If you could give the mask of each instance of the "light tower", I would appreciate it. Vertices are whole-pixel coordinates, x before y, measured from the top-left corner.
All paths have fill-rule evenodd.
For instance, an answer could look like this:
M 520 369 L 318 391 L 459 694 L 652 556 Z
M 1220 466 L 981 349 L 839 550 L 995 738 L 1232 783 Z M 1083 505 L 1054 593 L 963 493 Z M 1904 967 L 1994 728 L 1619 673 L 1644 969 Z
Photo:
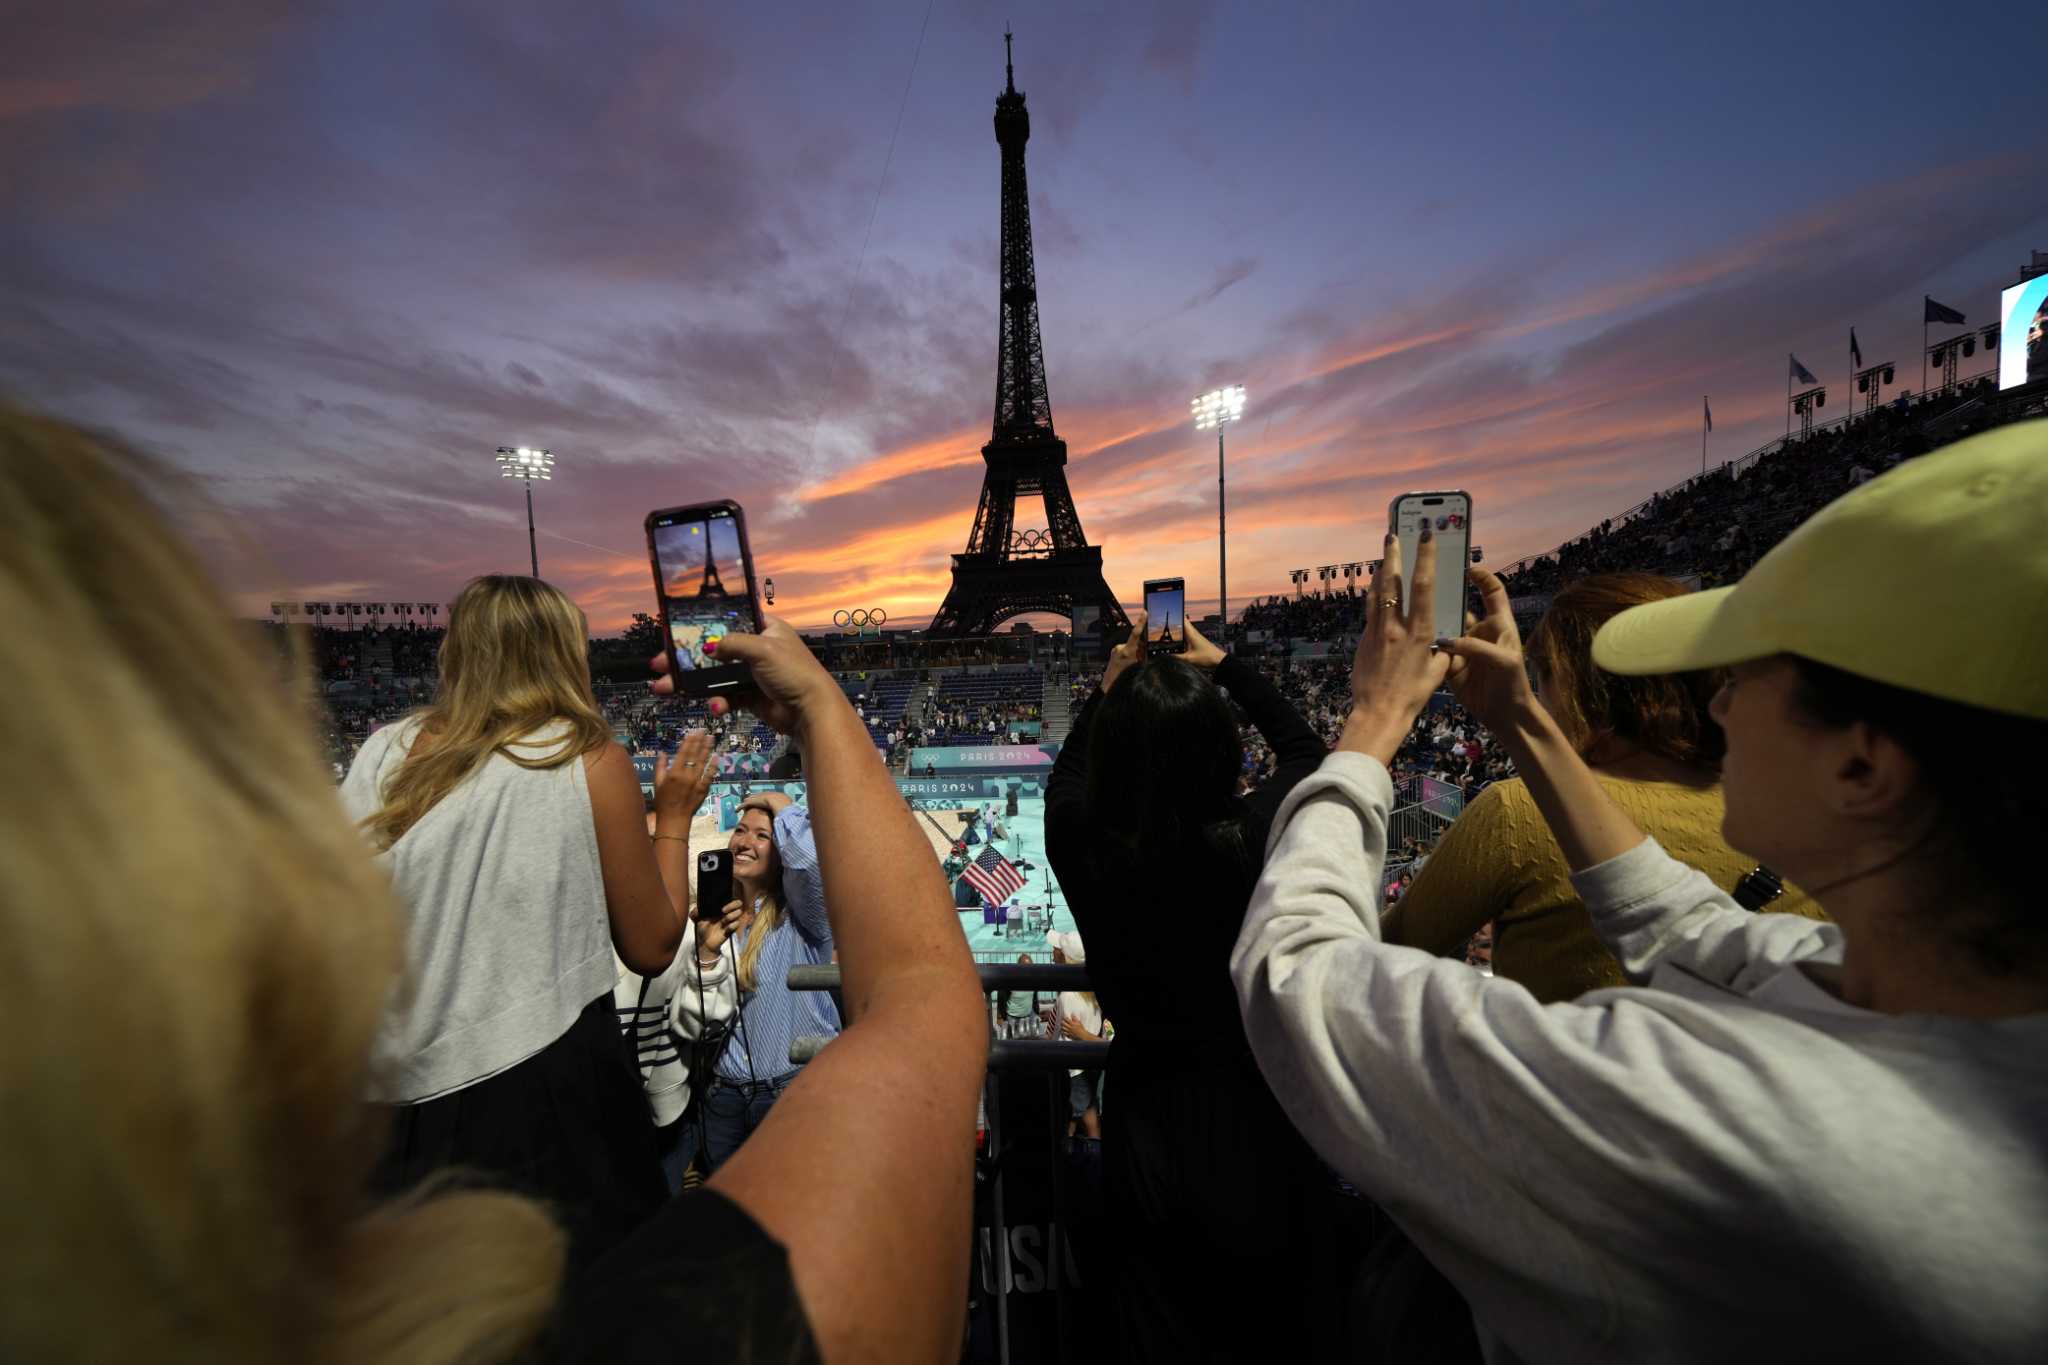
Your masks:
M 551 481 L 554 459 L 548 450 L 528 447 L 500 447 L 496 449 L 496 460 L 503 478 L 519 478 L 525 483 L 529 530 L 530 563 L 532 575 L 538 579 L 537 544 L 535 536 L 531 487 L 534 480 Z
M 1216 429 L 1218 445 L 1219 592 L 1219 620 L 1223 637 L 1227 638 L 1228 615 L 1225 510 L 1225 425 L 1241 418 L 1246 400 L 1244 387 L 1238 385 L 1213 390 L 1191 400 L 1191 407 L 1198 430 Z

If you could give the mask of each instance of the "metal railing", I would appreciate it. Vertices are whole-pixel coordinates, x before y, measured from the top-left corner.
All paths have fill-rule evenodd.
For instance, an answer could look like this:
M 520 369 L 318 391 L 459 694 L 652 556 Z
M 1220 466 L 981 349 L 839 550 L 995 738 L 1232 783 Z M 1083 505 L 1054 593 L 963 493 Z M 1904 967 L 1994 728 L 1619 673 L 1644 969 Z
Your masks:
M 991 1279 L 997 1359 L 1005 1365 L 1012 1359 L 1012 1330 L 1009 1286 L 1015 1275 L 1006 1206 L 1006 1178 L 1013 1138 L 1035 1143 L 1032 1133 L 1010 1134 L 1004 1118 L 1003 1085 L 997 1084 L 997 1073 L 1008 1073 L 1010 1086 L 1032 1086 L 1040 1076 L 1052 1100 L 1049 1129 L 1040 1135 L 1054 1150 L 1065 1137 L 1069 1069 L 1102 1070 L 1113 1066 L 1114 1049 L 1101 1043 L 1048 1039 L 1044 1040 L 993 1040 L 990 1046 L 982 1103 L 986 1143 L 976 1163 L 975 1181 L 984 1191 L 991 1227 L 996 1231 L 986 1249 L 977 1237 L 969 1290 Z M 1085 966 L 1066 964 L 1007 964 L 976 964 L 984 994 L 1010 988 L 1041 990 L 1088 990 L 1091 986 Z M 1055 1359 L 1065 1362 L 1073 1326 L 1068 1283 L 1056 1275 L 1048 1277 L 1053 1294 Z M 792 966 L 787 975 L 788 988 L 795 991 L 839 991 L 843 977 L 838 964 Z M 1063 1161 L 1050 1162 L 1052 1229 L 1066 1227 L 1073 1205 Z M 791 1041 L 790 1061 L 805 1064 L 829 1046 L 831 1038 L 805 1034 Z M 1030 1099 L 1029 1091 L 1011 1090 L 1011 1099 Z M 1059 1253 L 1048 1247 L 1048 1262 Z

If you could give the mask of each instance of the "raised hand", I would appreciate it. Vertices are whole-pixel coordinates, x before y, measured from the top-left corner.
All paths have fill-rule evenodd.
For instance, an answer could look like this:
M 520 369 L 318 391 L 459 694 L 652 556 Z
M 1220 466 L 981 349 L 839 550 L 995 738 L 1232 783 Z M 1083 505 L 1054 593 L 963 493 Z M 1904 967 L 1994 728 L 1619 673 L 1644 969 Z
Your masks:
M 737 700 L 780 733 L 794 732 L 811 708 L 835 700 L 847 706 L 841 691 L 795 631 L 780 618 L 768 617 L 760 634 L 730 633 L 705 648 L 720 663 L 744 663 L 751 669 L 752 683 Z M 649 686 L 656 695 L 672 695 L 676 690 L 665 651 L 649 661 L 657 676 Z M 723 697 L 713 697 L 708 706 L 715 717 L 728 713 L 732 703 Z
M 1451 657 L 1438 649 L 1432 624 L 1437 554 L 1419 553 L 1414 582 L 1404 595 L 1398 539 L 1389 534 L 1381 562 L 1372 579 L 1365 629 L 1361 633 L 1354 659 L 1352 712 L 1339 747 L 1367 753 L 1389 763 L 1416 716 L 1445 678 Z M 1430 530 L 1425 526 L 1421 542 L 1425 551 L 1434 549 Z
M 1184 623 L 1186 646 L 1181 657 L 1188 663 L 1205 671 L 1212 671 L 1228 657 L 1223 650 L 1200 633 L 1192 623 Z
M 1538 705 L 1530 685 L 1523 648 L 1505 587 L 1492 571 L 1476 564 L 1468 570 L 1468 579 L 1480 593 L 1483 615 L 1460 638 L 1438 642 L 1441 650 L 1452 658 L 1447 681 L 1462 705 L 1492 730 L 1503 733 L 1517 717 Z
M 1133 665 L 1144 661 L 1147 656 L 1146 628 L 1147 614 L 1141 609 L 1131 614 L 1131 633 L 1124 642 L 1113 648 L 1101 682 L 1102 692 L 1107 693 L 1119 677 Z
M 684 736 L 673 758 L 657 753 L 654 782 L 657 809 L 689 817 L 702 805 L 712 779 L 711 742 L 709 735 L 701 730 L 693 730 Z

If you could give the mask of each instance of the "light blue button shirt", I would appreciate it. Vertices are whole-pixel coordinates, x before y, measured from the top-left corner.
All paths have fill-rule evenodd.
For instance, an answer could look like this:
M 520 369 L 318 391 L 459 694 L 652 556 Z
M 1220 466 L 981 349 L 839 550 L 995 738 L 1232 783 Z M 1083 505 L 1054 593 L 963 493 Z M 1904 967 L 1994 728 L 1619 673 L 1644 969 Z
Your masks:
M 794 1072 L 788 1056 L 793 1039 L 805 1035 L 837 1036 L 843 1026 L 829 992 L 790 992 L 786 977 L 791 966 L 830 964 L 834 947 L 827 914 L 815 840 L 806 809 L 792 805 L 774 819 L 774 840 L 781 861 L 784 916 L 762 945 L 756 972 L 757 989 L 745 997 L 731 1037 L 716 1066 L 718 1076 L 730 1082 L 765 1081 Z M 745 947 L 751 927 L 727 945 L 727 953 L 737 953 Z

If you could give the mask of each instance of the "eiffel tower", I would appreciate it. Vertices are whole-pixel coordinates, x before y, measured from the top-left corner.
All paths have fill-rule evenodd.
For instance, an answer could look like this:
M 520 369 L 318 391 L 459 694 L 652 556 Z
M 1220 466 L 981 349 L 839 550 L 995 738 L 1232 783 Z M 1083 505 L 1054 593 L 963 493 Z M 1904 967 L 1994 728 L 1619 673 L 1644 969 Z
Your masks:
M 992 437 L 981 451 L 987 467 L 967 551 L 953 556 L 952 585 L 926 633 L 933 638 L 988 635 L 1005 620 L 1030 611 L 1070 617 L 1077 605 L 1099 605 L 1104 629 L 1128 630 L 1129 622 L 1102 575 L 1101 547 L 1088 544 L 1064 474 L 1068 452 L 1053 427 L 1038 318 L 1025 163 L 1029 124 L 1024 95 L 1015 89 L 1006 30 L 1006 90 L 997 97 L 994 126 L 1001 153 L 1001 276 L 998 368 Z M 1041 496 L 1049 526 L 1046 531 L 1016 529 L 1016 500 L 1020 494 Z
M 699 589 L 699 596 L 722 596 L 726 595 L 715 565 L 715 555 L 707 537 L 705 568 L 703 579 Z

